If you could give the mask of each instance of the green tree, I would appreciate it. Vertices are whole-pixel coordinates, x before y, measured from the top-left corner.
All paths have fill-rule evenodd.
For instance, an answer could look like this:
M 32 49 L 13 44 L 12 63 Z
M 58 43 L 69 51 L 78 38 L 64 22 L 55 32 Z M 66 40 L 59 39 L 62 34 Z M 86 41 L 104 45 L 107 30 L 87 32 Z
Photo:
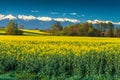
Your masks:
M 99 31 L 98 30 L 91 26 L 90 28 L 89 26 L 88 35 L 89 36 L 99 36 Z
M 92 27 L 89 27 L 88 34 L 88 36 L 94 36 L 94 31 Z
M 24 25 L 21 24 L 19 27 L 19 29 L 24 29 Z
M 11 20 L 6 27 L 6 34 L 9 35 L 18 35 L 22 34 L 22 31 L 19 30 L 16 23 L 15 24 L 13 20 Z
M 51 27 L 50 31 L 53 33 L 56 31 L 56 28 L 54 23 Z
M 107 32 L 107 36 L 109 37 L 113 37 L 114 35 L 114 25 L 110 22 L 107 23 L 107 29 L 108 27 Z
M 84 25 L 83 24 L 79 24 L 79 35 L 82 36 L 84 35 Z
M 78 30 L 79 30 L 77 25 L 68 25 L 67 27 L 62 30 L 65 32 L 62 32 L 66 35 L 71 36 L 77 36 L 78 34 Z
M 63 28 L 60 22 L 57 21 L 55 25 L 57 31 L 59 31 L 63 29 Z
M 114 37 L 120 37 L 120 29 L 119 28 L 115 28 L 114 31 Z
M 114 30 L 114 37 L 117 37 L 118 31 L 118 29 L 116 27 Z
M 64 28 L 62 27 L 60 22 L 57 21 L 56 23 L 51 26 L 50 31 L 52 35 L 62 35 L 63 33 L 62 29 Z
M 91 25 L 91 23 L 86 22 L 83 24 L 84 28 L 84 36 L 88 36 L 88 32 L 89 28 Z
M 57 21 L 56 23 L 51 26 L 51 31 L 53 32 L 57 31 L 61 31 L 63 28 L 60 22 Z

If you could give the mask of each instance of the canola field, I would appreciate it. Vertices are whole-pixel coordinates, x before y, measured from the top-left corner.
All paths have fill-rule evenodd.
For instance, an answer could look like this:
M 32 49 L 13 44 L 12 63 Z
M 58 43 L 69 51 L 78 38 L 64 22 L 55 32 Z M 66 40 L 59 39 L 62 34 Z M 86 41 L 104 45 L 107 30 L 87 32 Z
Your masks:
M 27 73 L 29 74 L 18 78 L 25 80 L 119 80 L 120 78 L 120 38 L 111 38 L 83 37 L 77 37 L 57 36 L 0 36 L 0 74 L 2 74 L 10 72 L 15 72 L 16 74 L 23 73 Z

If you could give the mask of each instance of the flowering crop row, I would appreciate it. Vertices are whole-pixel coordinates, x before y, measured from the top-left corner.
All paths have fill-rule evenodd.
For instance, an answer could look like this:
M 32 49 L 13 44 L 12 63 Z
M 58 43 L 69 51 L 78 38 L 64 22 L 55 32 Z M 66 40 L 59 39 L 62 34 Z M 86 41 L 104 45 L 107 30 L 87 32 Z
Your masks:
M 82 78 L 88 76 L 92 76 L 101 75 L 105 76 L 106 75 L 119 77 L 120 75 L 120 39 L 118 38 L 99 38 L 93 37 L 95 38 L 87 37 L 72 37 L 44 36 L 0 36 L 0 73 L 3 73 L 11 71 L 20 72 L 34 73 L 40 76 L 38 77 L 41 78 L 42 78 L 46 76 L 52 77 L 50 76 L 64 76 L 62 75 L 69 76 L 77 76 L 77 78 Z

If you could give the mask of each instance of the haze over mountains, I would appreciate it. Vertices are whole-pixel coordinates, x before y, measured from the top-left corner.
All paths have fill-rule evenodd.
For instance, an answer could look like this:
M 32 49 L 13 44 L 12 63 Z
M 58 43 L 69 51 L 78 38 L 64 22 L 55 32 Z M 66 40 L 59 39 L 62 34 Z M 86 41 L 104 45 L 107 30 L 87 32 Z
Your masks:
M 23 26 L 27 29 L 37 29 L 35 28 L 42 29 L 48 29 L 54 24 L 55 24 L 56 21 L 52 20 L 53 21 L 44 21 L 34 20 L 24 21 L 26 20 L 16 19 L 18 20 L 14 20 L 18 25 L 22 25 L 20 24 L 25 25 Z M 0 27 L 4 27 L 8 24 L 9 20 L 8 19 L 0 21 Z M 60 23 L 64 26 L 63 27 L 71 24 L 75 24 L 71 22 L 65 21 L 66 22 L 62 22 Z
M 45 17 L 37 17 L 30 15 L 29 16 L 23 15 L 13 16 L 12 14 L 6 15 L 0 14 L 0 27 L 4 27 L 8 24 L 9 20 L 14 20 L 18 25 L 22 25 L 20 24 L 24 25 L 25 28 L 30 29 L 36 29 L 36 28 L 44 30 L 42 29 L 48 29 L 54 24 L 55 24 L 56 21 L 60 21 L 63 27 L 67 26 L 68 25 L 82 23 L 84 23 L 81 21 L 77 19 L 63 18 L 59 18 Z M 101 22 L 105 23 L 110 22 L 114 24 L 116 26 L 114 27 L 119 27 L 120 26 L 120 22 L 107 21 L 97 20 L 87 20 L 83 22 L 90 22 L 88 23 L 96 24 Z M 76 14 L 74 13 L 70 13 L 74 15 Z M 53 13 L 56 14 L 58 13 Z

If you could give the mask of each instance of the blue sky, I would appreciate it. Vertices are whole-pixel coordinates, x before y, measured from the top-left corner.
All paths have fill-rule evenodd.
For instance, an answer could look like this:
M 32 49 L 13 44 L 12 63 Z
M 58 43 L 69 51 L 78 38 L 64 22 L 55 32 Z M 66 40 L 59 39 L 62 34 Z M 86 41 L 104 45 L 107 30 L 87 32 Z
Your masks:
M 88 20 L 96 20 L 107 21 L 120 22 L 120 0 L 0 0 L 0 20 L 9 19 L 16 19 L 31 20 L 38 19 L 36 20 L 46 21 L 45 19 L 49 20 L 47 21 L 56 20 L 61 21 L 78 22 L 84 22 Z M 13 18 L 8 18 L 11 17 Z M 26 19 L 27 18 L 29 19 Z

